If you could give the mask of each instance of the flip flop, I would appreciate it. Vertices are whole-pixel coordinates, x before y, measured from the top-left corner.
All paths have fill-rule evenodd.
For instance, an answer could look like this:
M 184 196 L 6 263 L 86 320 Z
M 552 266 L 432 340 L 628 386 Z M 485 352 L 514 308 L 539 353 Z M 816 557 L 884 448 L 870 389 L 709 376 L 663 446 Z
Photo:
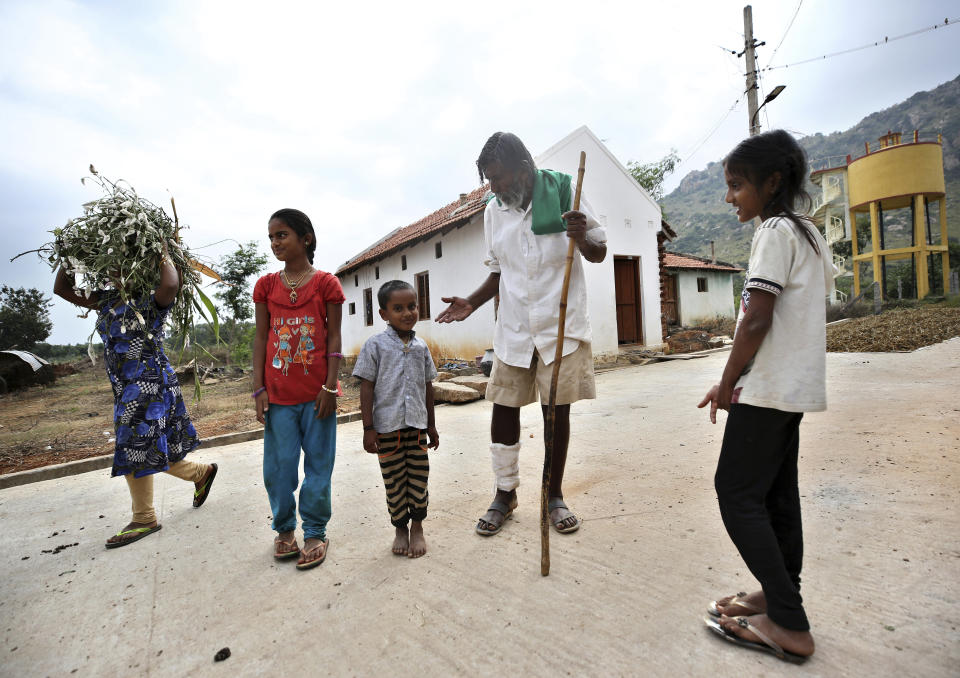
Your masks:
M 295 538 L 290 542 L 283 541 L 277 536 L 274 541 L 274 558 L 278 560 L 285 560 L 300 555 L 300 550 L 297 543 L 296 538 Z M 285 551 L 279 551 L 277 547 L 281 544 L 291 547 L 293 547 L 293 550 Z
M 799 655 L 783 650 L 780 646 L 752 625 L 746 617 L 740 616 L 734 617 L 739 626 L 749 630 L 764 642 L 756 642 L 745 639 L 725 629 L 716 617 L 708 616 L 702 619 L 709 629 L 726 640 L 739 646 L 764 652 L 772 655 L 784 661 L 797 664 L 805 662 L 808 658 L 807 656 Z
M 558 526 L 561 521 L 555 523 L 551 521 L 551 523 L 558 533 L 565 534 L 577 531 L 581 527 L 582 520 L 576 516 L 571 511 L 571 515 L 575 518 L 576 522 L 574 525 L 562 528 Z M 564 502 L 562 498 L 555 497 L 548 500 L 548 514 L 558 508 L 563 508 L 569 511 L 569 507 Z
M 204 484 L 199 490 L 195 490 L 194 494 L 193 507 L 197 508 L 201 507 L 206 500 L 218 471 L 218 465 L 215 463 L 211 463 L 212 471 Z
M 106 542 L 105 545 L 107 549 L 118 548 L 130 544 L 152 533 L 161 529 L 162 525 L 158 524 L 152 527 L 148 527 L 136 528 L 119 532 L 114 536 L 121 537 L 128 535 L 135 535 L 123 540 L 114 542 Z
M 741 598 L 745 598 L 748 594 L 745 592 L 738 592 L 726 605 L 737 605 L 743 608 L 753 614 L 760 614 L 766 611 L 752 604 L 739 600 Z M 717 606 L 717 600 L 711 601 L 708 607 L 708 612 L 711 616 L 718 617 L 722 616 L 723 613 L 720 612 Z
M 478 522 L 476 529 L 477 534 L 484 536 L 492 536 L 501 531 L 505 523 L 512 515 L 513 511 L 517 505 L 515 502 L 511 507 L 499 500 L 495 499 L 490 505 L 488 510 L 494 510 L 503 514 L 503 518 L 499 525 L 491 529 L 481 527 L 481 523 L 492 524 L 481 518 Z
M 301 558 L 305 557 L 307 553 L 319 552 L 318 556 L 309 560 L 298 561 L 296 566 L 298 570 L 306 570 L 320 565 L 325 559 L 327 554 L 329 543 L 329 539 L 323 541 L 320 545 L 315 547 L 310 551 L 301 551 L 300 554 Z

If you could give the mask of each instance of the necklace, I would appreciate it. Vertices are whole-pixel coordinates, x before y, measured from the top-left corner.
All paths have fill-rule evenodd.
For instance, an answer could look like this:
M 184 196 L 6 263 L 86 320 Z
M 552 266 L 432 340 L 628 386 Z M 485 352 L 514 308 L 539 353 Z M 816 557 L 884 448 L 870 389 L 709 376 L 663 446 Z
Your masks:
M 301 274 L 295 282 L 291 282 L 285 271 L 281 271 L 281 275 L 285 283 L 290 289 L 289 299 L 291 303 L 296 303 L 298 296 L 296 289 L 301 283 L 307 275 L 309 273 L 313 271 L 312 267 L 310 267 L 303 272 Z

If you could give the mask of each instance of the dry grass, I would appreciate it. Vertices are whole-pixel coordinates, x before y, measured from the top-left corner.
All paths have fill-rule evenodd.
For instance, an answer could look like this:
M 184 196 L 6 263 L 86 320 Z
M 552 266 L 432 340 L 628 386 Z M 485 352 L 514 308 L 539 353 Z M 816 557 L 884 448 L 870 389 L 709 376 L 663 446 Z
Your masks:
M 929 307 L 910 309 L 896 309 L 884 312 L 880 315 L 855 318 L 841 324 L 827 328 L 827 350 L 831 352 L 878 352 L 911 351 L 921 347 L 935 344 L 960 335 L 960 308 Z
M 81 370 L 76 374 L 60 378 L 50 386 L 30 388 L 0 396 L 0 474 L 40 467 L 95 456 L 113 453 L 113 443 L 108 442 L 113 435 L 113 396 L 101 362 L 94 366 L 86 361 L 76 364 Z M 183 389 L 188 410 L 202 438 L 228 433 L 259 428 L 253 409 L 251 376 L 247 374 L 238 378 L 224 379 L 215 384 L 204 385 L 200 402 L 192 399 L 192 385 L 186 384 Z M 338 412 L 355 411 L 359 406 L 358 394 L 349 388 L 348 380 L 344 380 L 345 396 L 338 403 Z

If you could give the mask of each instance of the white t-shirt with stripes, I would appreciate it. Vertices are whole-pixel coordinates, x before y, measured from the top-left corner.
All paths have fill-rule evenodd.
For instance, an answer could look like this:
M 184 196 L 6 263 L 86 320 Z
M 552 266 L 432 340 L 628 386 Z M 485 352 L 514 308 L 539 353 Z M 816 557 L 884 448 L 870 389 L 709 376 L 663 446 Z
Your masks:
M 826 297 L 832 291 L 834 270 L 830 248 L 813 224 L 807 221 L 807 227 L 816 240 L 819 254 L 791 221 L 784 217 L 774 217 L 763 222 L 755 231 L 738 318 L 738 327 L 749 304 L 751 290 L 757 289 L 777 295 L 771 327 L 757 352 L 740 377 L 734 391 L 734 402 L 792 412 L 822 411 L 826 409 L 825 360 L 825 319 Z

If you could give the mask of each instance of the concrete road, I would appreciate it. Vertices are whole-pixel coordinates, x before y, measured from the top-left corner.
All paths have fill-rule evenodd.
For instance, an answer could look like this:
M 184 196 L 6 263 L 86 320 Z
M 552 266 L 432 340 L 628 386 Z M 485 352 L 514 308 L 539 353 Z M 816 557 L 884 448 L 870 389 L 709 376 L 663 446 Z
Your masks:
M 126 483 L 101 471 L 1 491 L 0 672 L 3 676 L 246 676 L 269 675 L 397 676 L 496 675 L 543 676 L 957 676 L 960 659 L 960 339 L 909 354 L 830 354 L 828 360 L 830 411 L 807 416 L 801 428 L 801 475 L 806 541 L 804 592 L 818 653 L 800 669 L 724 642 L 707 631 L 700 621 L 711 598 L 756 586 L 722 528 L 711 480 L 723 430 L 693 406 L 721 371 L 727 353 L 598 374 L 598 400 L 573 406 L 573 438 L 566 487 L 567 502 L 587 520 L 578 534 L 552 536 L 551 576 L 539 576 L 538 492 L 543 440 L 538 408 L 524 408 L 521 507 L 500 535 L 483 540 L 472 529 L 491 497 L 492 481 L 487 452 L 489 404 L 438 407 L 441 448 L 431 455 L 431 512 L 425 526 L 431 552 L 417 561 L 390 554 L 391 532 L 377 463 L 362 451 L 360 423 L 340 426 L 330 556 L 320 568 L 306 572 L 272 560 L 269 510 L 260 473 L 260 441 L 197 452 L 194 458 L 222 465 L 211 498 L 200 511 L 190 508 L 192 487 L 167 475 L 159 478 L 155 496 L 165 529 L 129 547 L 107 552 L 102 542 L 129 519 Z M 214 654 L 227 646 L 233 655 L 215 664 Z

